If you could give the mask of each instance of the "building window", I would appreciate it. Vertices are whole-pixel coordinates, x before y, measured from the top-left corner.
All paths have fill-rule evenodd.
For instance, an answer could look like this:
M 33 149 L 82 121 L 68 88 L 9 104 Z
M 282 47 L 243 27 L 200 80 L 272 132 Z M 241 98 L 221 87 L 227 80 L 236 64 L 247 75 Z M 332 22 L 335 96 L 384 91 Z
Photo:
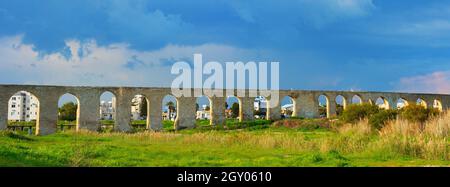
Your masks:
M 28 118 L 31 116 L 27 115 L 25 116 Z
M 13 108 L 14 108 L 17 106 L 15 105 L 10 106 Z
M 30 110 L 29 106 L 28 108 L 27 106 L 27 110 Z
M 16 100 L 16 97 L 12 97 L 12 100 Z

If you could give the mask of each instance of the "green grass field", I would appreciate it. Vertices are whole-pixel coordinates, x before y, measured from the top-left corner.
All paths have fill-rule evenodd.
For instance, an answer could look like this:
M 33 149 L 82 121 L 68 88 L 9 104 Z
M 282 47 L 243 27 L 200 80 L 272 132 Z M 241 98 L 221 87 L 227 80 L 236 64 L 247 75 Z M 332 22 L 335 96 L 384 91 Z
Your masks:
M 435 155 L 421 154 L 402 149 L 394 150 L 392 146 L 388 145 L 377 134 L 360 134 L 350 131 L 338 131 L 318 125 L 310 125 L 323 123 L 322 122 L 303 122 L 309 125 L 296 127 L 289 127 L 273 125 L 257 125 L 241 129 L 230 130 L 203 128 L 175 132 L 171 131 L 155 133 L 151 132 L 141 132 L 129 134 L 123 133 L 102 133 L 65 131 L 52 135 L 39 137 L 6 131 L 0 131 L 0 166 L 450 166 L 448 147 L 449 141 L 445 140 L 443 150 L 438 148 L 439 153 Z M 170 122 L 166 122 L 165 127 L 170 126 Z

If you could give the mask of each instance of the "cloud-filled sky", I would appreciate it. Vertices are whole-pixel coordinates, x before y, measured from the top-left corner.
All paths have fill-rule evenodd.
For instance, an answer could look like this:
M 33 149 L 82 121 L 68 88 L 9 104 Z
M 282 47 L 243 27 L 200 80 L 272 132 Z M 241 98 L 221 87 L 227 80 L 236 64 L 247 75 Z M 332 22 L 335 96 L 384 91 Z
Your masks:
M 205 61 L 280 61 L 281 89 L 369 90 L 450 93 L 450 2 L 438 0 L 419 1 L 361 0 L 253 0 L 246 1 L 228 0 L 207 0 L 177 1 L 171 0 L 80 0 L 74 1 L 48 0 L 36 1 L 22 0 L 0 1 L 0 83 L 75 85 L 150 86 L 169 86 L 174 77 L 170 75 L 170 66 L 178 60 L 192 61 L 193 53 L 202 53 Z

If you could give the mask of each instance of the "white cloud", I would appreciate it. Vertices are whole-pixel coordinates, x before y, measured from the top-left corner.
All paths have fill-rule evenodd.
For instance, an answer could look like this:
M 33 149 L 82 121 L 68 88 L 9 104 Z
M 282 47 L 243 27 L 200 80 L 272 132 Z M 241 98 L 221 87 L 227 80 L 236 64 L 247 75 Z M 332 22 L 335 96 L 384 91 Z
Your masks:
M 204 56 L 204 61 L 215 60 L 220 62 L 241 60 L 246 61 L 253 60 L 258 57 L 258 52 L 253 50 L 242 49 L 229 46 L 213 44 L 206 44 L 195 46 L 190 46 L 168 45 L 161 49 L 150 51 L 142 51 L 131 49 L 128 44 L 120 43 L 103 46 L 98 45 L 95 40 L 81 41 L 74 39 L 66 40 L 66 48 L 60 51 L 46 54 L 40 52 L 31 44 L 27 44 L 23 43 L 23 36 L 0 37 L 0 74 L 2 83 L 14 83 L 70 85 L 86 85 L 99 86 L 103 85 L 120 86 L 169 86 L 174 77 L 170 75 L 171 64 L 177 61 L 190 61 L 193 57 L 193 53 L 202 53 Z
M 429 74 L 410 77 L 407 77 L 400 79 L 397 90 L 399 91 L 408 92 L 434 93 L 446 94 L 450 94 L 450 71 L 438 71 Z

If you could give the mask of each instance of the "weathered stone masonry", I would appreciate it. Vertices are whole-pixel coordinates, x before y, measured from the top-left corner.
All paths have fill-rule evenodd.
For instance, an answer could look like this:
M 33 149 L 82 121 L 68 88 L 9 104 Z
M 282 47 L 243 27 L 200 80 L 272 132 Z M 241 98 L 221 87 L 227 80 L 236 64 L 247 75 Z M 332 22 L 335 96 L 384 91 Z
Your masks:
M 79 104 L 76 123 L 77 129 L 97 130 L 100 124 L 99 117 L 99 111 L 100 95 L 106 91 L 112 92 L 116 96 L 115 130 L 120 131 L 131 131 L 131 125 L 130 109 L 132 98 L 136 95 L 144 95 L 148 102 L 147 129 L 157 131 L 162 129 L 162 123 L 161 119 L 162 111 L 162 99 L 167 95 L 171 94 L 171 88 L 116 87 L 98 87 L 64 86 L 20 85 L 0 85 L 0 129 L 7 129 L 8 103 L 9 99 L 16 93 L 20 91 L 26 91 L 31 93 L 39 99 L 39 115 L 36 125 L 36 135 L 45 135 L 55 133 L 57 128 L 58 100 L 64 94 L 69 93 L 75 96 L 78 100 Z M 309 118 L 314 118 L 319 116 L 319 104 L 318 97 L 323 94 L 327 99 L 327 116 L 330 117 L 336 115 L 336 105 L 335 98 L 339 95 L 345 97 L 344 105 L 350 104 L 354 95 L 359 96 L 363 102 L 367 102 L 374 103 L 379 97 L 383 98 L 390 108 L 395 108 L 397 100 L 401 98 L 409 102 L 415 102 L 419 98 L 423 100 L 427 103 L 427 107 L 433 107 L 433 101 L 436 100 L 440 101 L 443 110 L 450 108 L 450 95 L 434 94 L 403 93 L 385 92 L 323 91 L 288 90 L 280 90 L 278 106 L 270 106 L 267 112 L 267 119 L 276 120 L 280 118 L 280 106 L 281 100 L 286 96 L 293 98 L 294 108 L 294 116 Z M 177 100 L 177 118 L 175 122 L 175 129 L 195 128 L 196 98 L 180 97 Z M 211 106 L 211 125 L 222 125 L 225 121 L 225 107 L 226 97 L 214 97 L 209 99 Z M 240 120 L 254 120 L 253 107 L 254 97 L 238 97 L 240 104 Z

